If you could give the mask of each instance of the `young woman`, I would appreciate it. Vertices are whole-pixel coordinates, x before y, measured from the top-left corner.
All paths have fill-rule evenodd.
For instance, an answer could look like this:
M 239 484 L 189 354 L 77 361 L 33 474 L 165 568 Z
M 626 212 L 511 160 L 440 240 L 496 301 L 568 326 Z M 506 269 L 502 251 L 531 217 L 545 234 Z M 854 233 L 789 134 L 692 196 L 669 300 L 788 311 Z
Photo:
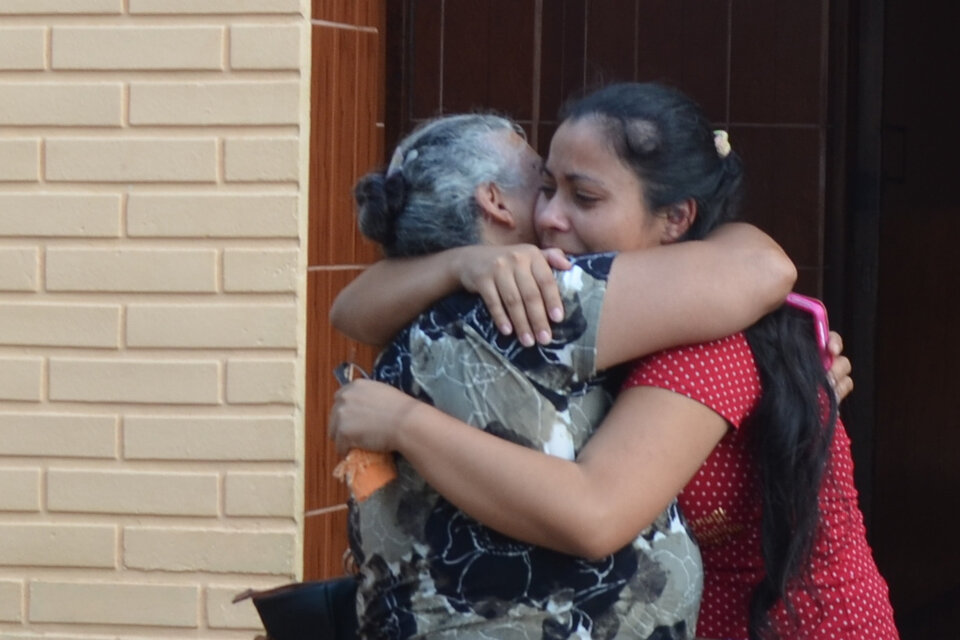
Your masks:
M 580 259 L 554 283 L 565 311 L 546 344 L 525 348 L 518 338 L 500 334 L 480 299 L 463 294 L 446 298 L 401 331 L 379 357 L 374 377 L 506 440 L 572 460 L 599 423 L 610 404 L 610 380 L 602 371 L 611 365 L 667 345 L 721 335 L 750 322 L 778 303 L 792 282 L 793 268 L 771 241 L 751 227 L 736 226 L 717 233 L 709 242 L 691 243 L 668 253 L 654 249 Z M 560 553 L 504 536 L 476 522 L 435 493 L 408 464 L 398 461 L 398 479 L 351 508 L 351 547 L 361 567 L 359 605 L 361 634 L 367 637 L 504 637 L 691 638 L 698 608 L 701 579 L 699 556 L 674 505 L 669 504 L 616 547 L 595 555 Z M 356 187 L 361 229 L 382 243 L 388 255 L 409 255 L 478 242 L 494 245 L 533 239 L 531 211 L 539 189 L 539 159 L 505 119 L 477 115 L 441 118 L 420 129 L 401 143 L 387 172 L 367 175 Z M 694 284 L 678 277 L 689 265 L 699 265 L 714 276 Z M 649 331 L 636 332 L 637 318 L 649 316 L 651 306 L 661 307 L 662 320 L 651 319 Z M 661 294 L 651 275 L 659 275 L 685 290 Z M 654 294 L 642 302 L 632 288 L 645 281 Z M 628 205 L 637 224 L 643 221 L 636 201 Z M 711 313 L 709 322 L 691 321 L 686 311 L 696 316 Z M 729 297 L 744 299 L 743 304 L 729 305 Z M 656 233 L 672 234 L 672 223 Z
M 339 448 L 354 446 L 397 450 L 442 495 L 467 513 L 495 529 L 522 540 L 595 558 L 628 540 L 678 494 L 703 548 L 706 583 L 698 635 L 708 638 L 789 637 L 871 639 L 897 637 L 885 585 L 871 557 L 853 487 L 849 444 L 805 317 L 782 308 L 747 330 L 716 341 L 669 351 L 639 362 L 603 425 L 572 461 L 550 457 L 487 435 L 381 384 L 355 384 L 341 392 L 330 419 Z M 717 145 L 701 111 L 683 95 L 656 85 L 617 85 L 576 102 L 552 141 L 536 222 L 543 244 L 573 252 L 631 239 L 655 238 L 654 244 L 701 237 L 735 212 L 742 181 L 740 162 L 723 144 Z M 622 202 L 634 198 L 644 207 L 643 225 L 622 215 Z

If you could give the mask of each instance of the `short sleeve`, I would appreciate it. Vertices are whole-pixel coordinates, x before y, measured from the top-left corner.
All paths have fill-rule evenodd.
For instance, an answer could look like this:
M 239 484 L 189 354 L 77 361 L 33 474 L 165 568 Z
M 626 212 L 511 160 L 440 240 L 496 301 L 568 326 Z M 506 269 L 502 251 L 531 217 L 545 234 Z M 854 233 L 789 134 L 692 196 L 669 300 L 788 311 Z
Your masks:
M 636 361 L 623 385 L 623 389 L 638 386 L 649 386 L 670 390 L 690 398 L 712 409 L 735 427 L 739 427 L 752 411 L 761 392 L 760 380 L 750 348 L 743 333 L 737 333 L 720 340 L 666 350 Z

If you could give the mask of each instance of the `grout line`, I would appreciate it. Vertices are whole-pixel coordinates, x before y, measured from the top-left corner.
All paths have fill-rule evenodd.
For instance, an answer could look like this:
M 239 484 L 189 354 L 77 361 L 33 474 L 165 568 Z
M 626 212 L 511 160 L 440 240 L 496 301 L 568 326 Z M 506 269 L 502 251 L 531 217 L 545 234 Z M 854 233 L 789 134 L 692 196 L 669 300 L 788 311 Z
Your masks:
M 583 27 L 583 61 L 581 86 L 579 91 L 582 95 L 587 86 L 588 49 L 588 26 L 590 1 L 586 0 L 584 4 Z
M 336 505 L 307 511 L 304 513 L 304 517 L 311 517 L 341 511 L 345 511 L 348 507 L 346 503 Z
M 639 34 L 641 18 L 640 17 L 640 0 L 635 0 L 634 7 L 634 14 L 633 53 L 633 81 L 636 82 L 639 80 L 639 61 L 640 49 Z
M 131 103 L 131 86 L 129 82 L 123 82 L 121 85 L 121 120 L 120 129 L 130 129 L 131 127 L 130 119 Z
M 47 27 L 44 31 L 44 71 L 52 71 L 52 56 L 53 36 L 52 27 Z
M 439 92 L 439 112 L 441 115 L 444 111 L 443 107 L 444 87 L 444 66 L 445 44 L 445 32 L 446 0 L 441 0 L 440 30 L 440 49 L 439 72 L 439 79 L 438 86 Z
M 228 73 L 233 71 L 231 61 L 232 29 L 225 25 L 222 28 L 221 65 L 222 71 Z
M 733 9 L 732 0 L 728 0 L 727 13 L 727 32 L 726 53 L 725 112 L 724 116 L 725 120 L 725 129 L 729 131 L 731 124 L 731 95 L 732 55 L 733 19 Z
M 808 123 L 792 123 L 782 122 L 768 123 L 746 122 L 730 122 L 728 118 L 727 126 L 732 127 L 763 129 L 791 129 L 818 130 L 823 128 L 821 125 Z
M 366 269 L 370 264 L 364 264 L 348 264 L 326 265 L 309 265 L 307 268 L 308 271 L 320 272 L 325 271 L 348 271 L 360 269 Z
M 225 164 L 226 160 L 225 155 L 225 138 L 218 136 L 216 139 L 216 173 L 215 184 L 221 189 L 227 186 L 225 177 L 226 171 Z
M 378 29 L 376 27 L 372 27 L 360 25 L 355 25 L 324 20 L 314 19 L 309 22 L 314 26 L 320 26 L 348 30 L 355 31 L 359 31 L 371 33 L 378 33 Z
M 534 7 L 534 31 L 533 84 L 531 137 L 530 144 L 535 150 L 539 148 L 539 132 L 541 101 L 542 63 L 543 0 L 536 0 Z

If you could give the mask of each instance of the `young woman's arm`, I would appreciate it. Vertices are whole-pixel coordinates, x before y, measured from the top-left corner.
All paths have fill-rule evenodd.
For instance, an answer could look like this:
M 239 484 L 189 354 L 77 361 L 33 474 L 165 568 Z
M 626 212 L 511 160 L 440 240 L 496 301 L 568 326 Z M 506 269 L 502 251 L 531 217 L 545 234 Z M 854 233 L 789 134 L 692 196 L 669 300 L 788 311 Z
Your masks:
M 333 326 L 351 338 L 368 344 L 382 345 L 437 300 L 462 288 L 482 296 L 498 328 L 507 335 L 515 329 L 523 344 L 531 347 L 537 334 L 543 343 L 549 341 L 549 313 L 557 320 L 562 319 L 562 304 L 552 269 L 570 269 L 570 263 L 559 250 L 542 250 L 532 245 L 514 245 L 502 247 L 478 245 L 452 249 L 421 257 L 386 259 L 371 265 L 338 294 L 330 310 L 330 319 Z
M 599 320 L 597 340 L 597 368 L 602 369 L 673 346 L 719 339 L 750 326 L 765 314 L 780 306 L 796 280 L 796 269 L 784 252 L 770 237 L 751 225 L 733 223 L 724 225 L 703 241 L 690 241 L 618 254 L 613 263 Z
M 469 426 L 389 386 L 371 381 L 357 381 L 338 391 L 329 426 L 340 450 L 356 447 L 399 451 L 424 478 L 454 505 L 491 528 L 524 541 L 579 556 L 598 559 L 621 548 L 651 523 L 683 488 L 725 433 L 728 425 L 720 416 L 698 402 L 667 390 L 638 386 L 624 391 L 605 420 L 574 463 L 512 443 Z M 354 395 L 364 395 L 364 402 L 353 402 Z
M 341 454 L 352 448 L 400 452 L 429 483 L 456 506 L 489 527 L 527 542 L 586 557 L 602 557 L 622 547 L 653 521 L 688 482 L 725 433 L 728 425 L 720 416 L 702 404 L 670 391 L 649 387 L 631 387 L 621 393 L 609 414 L 574 462 L 547 455 L 476 429 L 383 383 L 359 379 L 337 391 L 328 426 Z M 840 400 L 853 388 L 849 360 L 837 357 L 830 371 Z M 831 334 L 830 350 L 839 357 L 841 344 L 838 334 Z

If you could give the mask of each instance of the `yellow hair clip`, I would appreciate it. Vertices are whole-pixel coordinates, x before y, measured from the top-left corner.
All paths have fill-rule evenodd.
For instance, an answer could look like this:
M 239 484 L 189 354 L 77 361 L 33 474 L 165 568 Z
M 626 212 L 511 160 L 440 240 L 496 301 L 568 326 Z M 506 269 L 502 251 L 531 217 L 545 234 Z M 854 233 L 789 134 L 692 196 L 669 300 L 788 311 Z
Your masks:
M 714 141 L 717 152 L 721 158 L 725 158 L 728 156 L 732 149 L 729 139 L 729 135 L 727 131 L 723 130 L 714 130 Z

